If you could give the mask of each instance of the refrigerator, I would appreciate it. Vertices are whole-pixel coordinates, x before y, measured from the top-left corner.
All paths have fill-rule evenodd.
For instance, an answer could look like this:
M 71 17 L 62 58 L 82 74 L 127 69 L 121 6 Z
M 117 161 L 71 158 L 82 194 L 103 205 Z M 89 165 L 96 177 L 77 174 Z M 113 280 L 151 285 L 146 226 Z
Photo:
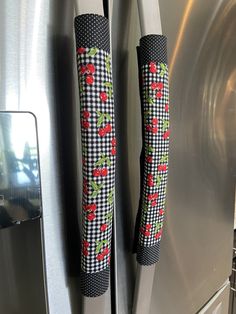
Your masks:
M 167 35 L 170 85 L 170 115 L 171 133 L 167 207 L 160 261 L 157 265 L 152 293 L 150 314 L 193 314 L 198 313 L 227 314 L 229 304 L 229 278 L 232 266 L 235 182 L 235 143 L 236 37 L 236 0 L 180 0 L 175 2 L 170 0 L 159 0 L 163 31 Z M 6 314 L 68 314 L 81 313 L 82 298 L 80 292 L 80 222 L 82 182 L 81 175 L 81 150 L 79 116 L 79 104 L 73 23 L 75 14 L 73 1 L 39 0 L 1 0 L 0 8 L 0 117 L 14 117 L 20 135 L 25 126 L 20 117 L 28 117 L 31 122 L 38 162 L 39 180 L 38 185 L 39 215 L 0 230 L 0 312 Z M 136 273 L 136 261 L 133 252 L 134 225 L 138 207 L 140 187 L 140 169 L 139 158 L 142 146 L 141 117 L 136 49 L 140 36 L 138 13 L 136 1 L 117 0 L 113 2 L 112 31 L 112 54 L 117 136 L 116 203 L 114 224 L 113 245 L 114 251 L 110 287 L 106 294 L 106 313 L 128 314 L 132 312 L 133 297 Z M 3 137 L 0 129 L 0 146 Z M 9 186 L 8 178 L 3 185 Z

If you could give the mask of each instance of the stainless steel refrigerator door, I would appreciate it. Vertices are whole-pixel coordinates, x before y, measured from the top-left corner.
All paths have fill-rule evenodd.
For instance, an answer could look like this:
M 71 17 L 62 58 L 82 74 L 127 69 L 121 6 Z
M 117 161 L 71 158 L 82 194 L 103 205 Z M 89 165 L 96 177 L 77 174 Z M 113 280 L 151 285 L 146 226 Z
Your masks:
M 28 111 L 33 113 L 37 119 L 38 133 L 39 155 L 41 170 L 42 200 L 43 217 L 40 222 L 31 222 L 0 232 L 0 241 L 2 248 L 0 254 L 0 272 L 1 282 L 0 311 L 7 314 L 20 313 L 32 313 L 43 314 L 47 310 L 51 314 L 69 314 L 73 311 L 78 313 L 79 299 L 78 278 L 79 264 L 79 239 L 75 212 L 77 191 L 75 181 L 76 170 L 75 159 L 76 136 L 73 137 L 73 111 L 75 95 L 76 69 L 73 64 L 75 54 L 73 31 L 74 5 L 73 1 L 35 0 L 1 0 L 0 6 L 0 111 Z M 65 167 L 61 167 L 61 151 L 66 152 L 63 162 Z M 70 197 L 66 192 L 66 187 L 70 188 Z
M 235 170 L 235 141 L 236 127 L 235 123 L 236 111 L 235 101 L 236 75 L 236 42 L 235 38 L 236 20 L 236 0 L 197 0 L 182 0 L 178 1 L 160 0 L 163 32 L 168 37 L 169 49 L 171 138 L 167 214 L 161 251 L 161 262 L 157 265 L 150 313 L 169 314 L 193 314 L 200 310 L 225 282 L 231 272 L 233 233 L 234 187 L 233 174 Z M 135 263 L 132 253 L 133 226 L 139 199 L 139 157 L 141 145 L 141 119 L 137 69 L 136 46 L 140 36 L 138 29 L 138 16 L 136 1 L 120 1 L 114 3 L 113 57 L 117 106 L 119 145 L 117 187 L 117 264 L 118 270 L 117 301 L 118 313 L 130 313 L 131 309 L 135 270 Z

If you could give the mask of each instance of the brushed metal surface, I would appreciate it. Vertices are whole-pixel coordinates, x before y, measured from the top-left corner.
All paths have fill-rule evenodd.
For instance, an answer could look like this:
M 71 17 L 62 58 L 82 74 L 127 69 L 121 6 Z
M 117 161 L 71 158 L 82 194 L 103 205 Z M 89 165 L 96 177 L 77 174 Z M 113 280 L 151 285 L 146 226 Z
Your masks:
M 43 269 L 45 276 L 45 304 L 41 304 L 42 298 L 25 298 L 18 303 L 16 297 L 6 301 L 5 296 L 1 292 L 0 299 L 1 313 L 11 314 L 16 313 L 33 313 L 47 306 L 47 313 L 53 314 L 78 313 L 80 304 L 80 299 L 78 285 L 78 271 L 80 266 L 79 255 L 79 238 L 75 213 L 77 192 L 75 177 L 77 171 L 75 162 L 76 144 L 72 136 L 75 129 L 72 109 L 74 104 L 74 86 L 76 69 L 73 65 L 74 58 L 73 25 L 74 5 L 73 1 L 39 0 L 1 0 L 0 8 L 0 110 L 15 111 L 29 111 L 34 113 L 37 119 L 39 146 L 39 156 L 41 168 L 42 198 L 43 216 L 41 224 L 33 223 L 33 232 L 29 232 L 23 223 L 19 228 L 17 244 L 19 248 L 11 262 L 0 269 L 1 282 L 7 282 L 9 273 L 15 274 L 14 280 L 19 279 L 18 272 L 22 271 L 21 281 L 10 287 L 6 287 L 9 293 L 8 297 L 12 296 L 9 289 L 26 289 L 23 278 L 28 278 L 27 287 L 28 291 L 34 286 L 41 290 L 43 285 L 43 278 L 28 272 L 27 268 L 19 269 L 18 264 L 26 265 L 30 262 L 37 263 L 39 269 Z M 32 254 L 32 261 L 30 252 L 25 248 L 24 243 L 26 238 L 30 243 L 27 248 L 31 250 L 35 241 L 43 246 L 43 263 L 38 260 L 39 252 Z M 15 230 L 8 230 L 9 237 L 14 237 Z M 0 241 L 4 241 L 4 234 L 0 231 Z M 4 253 L 1 249 L 0 260 L 4 260 Z M 9 242 L 10 247 L 16 245 Z M 40 314 L 46 313 L 42 310 Z
M 236 0 L 197 0 L 182 0 L 174 2 L 170 0 L 160 0 L 160 7 L 163 33 L 168 36 L 170 79 L 170 114 L 172 132 L 170 158 L 170 168 L 168 190 L 168 204 L 164 235 L 162 242 L 161 261 L 157 266 L 150 313 L 167 314 L 194 314 L 215 294 L 229 276 L 232 260 L 235 159 L 235 119 L 236 115 L 235 96 L 236 42 L 235 38 L 236 20 Z M 117 102 L 117 127 L 119 136 L 117 188 L 117 241 L 118 289 L 117 294 L 119 313 L 131 313 L 135 263 L 132 253 L 133 226 L 139 198 L 139 157 L 141 146 L 141 120 L 136 55 L 135 47 L 140 37 L 137 7 L 135 2 L 123 1 L 114 2 L 113 60 L 114 64 L 115 90 Z

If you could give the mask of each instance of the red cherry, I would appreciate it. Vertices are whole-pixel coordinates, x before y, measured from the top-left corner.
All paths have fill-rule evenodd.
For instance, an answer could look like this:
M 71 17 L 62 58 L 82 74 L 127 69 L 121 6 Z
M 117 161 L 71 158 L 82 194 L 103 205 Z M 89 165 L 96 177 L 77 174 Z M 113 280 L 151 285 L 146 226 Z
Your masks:
M 88 208 L 89 210 L 94 212 L 94 210 L 95 212 L 97 207 L 96 204 L 91 204 L 87 206 L 89 207 Z
M 107 92 L 101 92 L 100 94 L 100 98 L 102 102 L 106 102 L 108 98 L 107 94 L 105 93 Z
M 106 134 L 106 132 L 104 128 L 100 128 L 98 133 L 100 137 L 104 137 Z
M 168 139 L 170 134 L 170 132 L 168 129 L 163 135 L 163 139 Z
M 107 224 L 103 224 L 102 226 L 101 224 L 100 231 L 103 232 L 107 229 L 108 225 Z
M 157 125 L 158 123 L 158 119 L 157 118 L 153 118 L 152 121 L 152 125 Z
M 91 124 L 87 121 L 83 120 L 82 123 L 82 127 L 86 129 L 88 129 L 90 125 Z
M 93 213 L 89 213 L 87 216 L 87 218 L 89 221 L 93 221 L 96 217 L 97 216 Z
M 159 212 L 160 215 L 164 215 L 164 210 L 162 209 L 160 209 Z
M 161 98 L 162 96 L 162 91 L 161 93 L 160 91 L 156 93 L 156 98 Z
M 90 113 L 88 111 L 84 111 L 83 113 L 83 117 L 86 119 L 88 119 L 90 117 Z
M 152 227 L 152 225 L 150 224 L 146 224 L 146 230 L 150 230 Z
M 91 75 L 87 75 L 86 79 L 86 83 L 90 85 L 92 85 L 94 82 L 94 77 Z
M 82 65 L 81 67 L 81 71 L 80 69 L 82 75 L 86 73 L 87 71 L 87 70 L 86 66 Z
M 164 86 L 162 82 L 158 82 L 160 83 L 157 83 L 157 88 L 159 89 L 163 89 L 163 85 Z
M 150 62 L 149 65 L 149 71 L 152 73 L 156 73 L 157 71 L 156 67 L 156 63 L 152 62 Z
M 105 177 L 103 176 L 107 176 L 108 172 L 108 169 L 107 168 L 103 168 L 103 170 L 102 168 L 100 174 L 101 172 L 101 176 Z
M 144 233 L 144 237 L 145 236 L 149 237 L 151 233 L 149 232 L 151 231 L 145 231 Z
M 92 63 L 88 63 L 90 64 L 87 64 L 87 69 L 89 72 L 89 73 L 93 74 L 95 71 L 95 67 Z
M 151 131 L 152 129 L 151 125 L 147 125 L 146 128 L 147 131 Z
M 149 180 L 153 180 L 153 175 L 152 174 L 148 174 L 147 177 Z
M 111 142 L 112 146 L 116 146 L 117 143 L 116 138 L 113 138 Z
M 155 90 L 156 88 L 157 90 L 157 85 L 159 85 L 155 82 L 154 81 L 151 85 L 151 89 Z
M 154 200 L 158 198 L 158 193 L 153 193 L 155 194 L 149 194 L 148 196 L 148 200 Z
M 153 187 L 154 186 L 154 182 L 151 180 L 147 182 L 147 184 L 149 187 Z
M 152 208 L 153 207 L 157 205 L 157 201 L 155 200 L 154 199 L 151 203 Z
M 101 175 L 101 173 L 100 169 L 94 169 L 93 172 L 93 176 L 97 177 Z
M 107 260 L 108 264 L 109 265 L 110 265 L 111 257 L 111 255 L 109 255 Z
M 169 110 L 169 105 L 167 103 L 165 106 L 165 111 L 168 112 Z
M 106 256 L 107 255 L 109 254 L 109 248 L 106 247 L 102 252 L 102 254 Z
M 98 254 L 96 257 L 96 258 L 98 261 L 102 261 L 104 258 L 103 254 Z
M 84 256 L 88 256 L 88 250 L 87 249 L 83 249 L 83 254 Z
M 156 127 L 152 128 L 152 132 L 153 134 L 157 134 L 158 133 L 158 129 L 159 128 Z
M 155 239 L 159 239 L 162 234 L 162 230 L 161 230 L 155 235 Z
M 116 154 L 116 148 L 113 147 L 111 150 L 111 153 L 114 157 Z
M 77 53 L 82 54 L 84 53 L 86 49 L 84 47 L 80 47 L 77 49 Z
M 110 133 L 112 129 L 112 128 L 110 124 L 107 124 L 105 127 L 105 131 L 108 133 Z
M 89 243 L 88 241 L 84 240 L 83 241 L 83 247 L 88 248 L 90 244 Z
M 158 171 L 166 171 L 167 169 L 167 165 L 159 165 L 158 167 Z
M 153 159 L 152 156 L 148 156 L 147 155 L 146 160 L 148 163 L 152 163 Z

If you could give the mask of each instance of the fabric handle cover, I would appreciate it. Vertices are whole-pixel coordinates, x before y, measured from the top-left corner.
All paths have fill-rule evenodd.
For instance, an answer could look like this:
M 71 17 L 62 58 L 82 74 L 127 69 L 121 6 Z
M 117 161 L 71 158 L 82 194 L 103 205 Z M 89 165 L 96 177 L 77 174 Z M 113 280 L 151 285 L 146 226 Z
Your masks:
M 169 134 L 169 92 L 168 77 L 167 54 L 167 40 L 165 36 L 161 35 L 148 35 L 141 38 L 138 50 L 139 71 L 140 79 L 140 91 L 142 108 L 143 128 L 143 144 L 141 168 L 141 191 L 140 208 L 137 221 L 138 230 L 137 243 L 137 260 L 139 264 L 147 266 L 155 263 L 159 261 L 160 247 L 164 217 L 164 212 L 166 197 L 167 176 L 168 170 Z
M 75 19 L 75 29 L 77 53 L 77 58 L 79 85 L 82 143 L 83 165 L 83 195 L 82 206 L 83 210 L 82 219 L 83 230 L 82 235 L 81 289 L 83 294 L 88 297 L 96 297 L 102 295 L 107 289 L 109 285 L 110 262 L 112 227 L 114 190 L 115 176 L 115 166 L 116 144 L 114 118 L 114 105 L 110 49 L 109 26 L 108 20 L 106 17 L 94 14 L 79 15 Z

